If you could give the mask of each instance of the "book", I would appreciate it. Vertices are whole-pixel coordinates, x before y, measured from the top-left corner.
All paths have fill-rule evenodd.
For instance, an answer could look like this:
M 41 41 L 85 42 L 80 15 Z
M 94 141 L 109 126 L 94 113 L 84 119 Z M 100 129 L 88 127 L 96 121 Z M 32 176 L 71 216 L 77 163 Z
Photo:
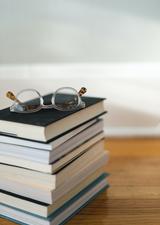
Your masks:
M 57 171 L 53 174 L 47 174 L 31 170 L 26 169 L 24 168 L 16 167 L 9 165 L 0 164 L 0 176 L 1 182 L 5 181 L 5 179 L 13 181 L 20 185 L 22 183 L 26 184 L 27 185 L 34 185 L 38 187 L 39 186 L 47 186 L 47 188 L 56 189 L 60 184 L 64 183 L 68 178 L 69 180 L 68 176 L 72 176 L 77 175 L 81 168 L 85 167 L 85 165 L 98 157 L 104 153 L 104 141 L 102 140 L 93 145 L 82 152 L 80 156 L 76 158 L 66 166 L 66 165 L 59 170 Z
M 0 165 L 3 164 L 11 165 L 13 166 L 20 167 L 36 171 L 46 173 L 52 174 L 55 173 L 62 168 L 77 158 L 84 152 L 93 145 L 97 142 L 104 138 L 104 134 L 105 133 L 101 132 L 85 142 L 81 145 L 74 149 L 69 153 L 60 158 L 56 161 L 50 164 L 46 164 L 38 162 L 25 159 L 23 159 L 11 156 L 0 155 Z
M 89 185 L 69 201 L 67 202 L 55 212 L 51 214 L 48 218 L 45 218 L 33 215 L 34 214 L 29 214 L 21 210 L 7 206 L 2 204 L 0 205 L 1 209 L 1 217 L 7 218 L 15 222 L 35 225 L 39 224 L 44 225 L 59 225 L 67 221 L 68 220 L 83 207 L 91 200 L 94 198 L 108 187 L 108 184 L 106 180 L 106 176 L 107 175 L 103 174 L 101 176 Z
M 104 98 L 86 97 L 82 97 L 82 100 L 85 102 L 86 106 L 85 108 L 69 112 L 59 111 L 55 109 L 43 109 L 38 112 L 30 114 L 22 114 L 18 113 L 10 112 L 9 108 L 0 111 L 0 133 L 6 135 L 24 138 L 34 140 L 45 142 L 50 140 L 55 137 L 90 120 L 105 113 L 103 102 Z M 50 95 L 46 95 L 48 96 L 44 96 L 45 102 L 49 104 L 50 99 Z
M 51 151 L 68 140 L 76 135 L 87 128 L 93 124 L 97 121 L 97 117 L 96 119 L 94 119 L 81 125 L 81 124 L 75 128 L 72 129 L 56 137 L 45 143 L 39 141 L 33 140 L 29 140 L 22 138 L 15 137 L 3 135 L 1 133 L 0 138 L 0 143 L 6 144 L 8 145 L 12 145 L 12 147 L 17 146 L 27 147 L 36 149 L 40 149 L 44 150 Z
M 73 175 L 68 174 L 64 183 L 63 183 L 57 188 L 53 190 L 53 188 L 49 187 L 46 185 L 36 185 L 36 179 L 34 184 L 24 182 L 19 179 L 19 183 L 17 180 L 12 179 L 8 179 L 5 176 L 0 179 L 0 189 L 20 195 L 29 198 L 46 203 L 51 204 L 52 204 L 63 195 L 68 192 L 88 176 L 94 172 L 99 168 L 100 168 L 106 164 L 108 158 L 107 153 L 103 152 L 103 154 L 100 154 L 96 159 L 91 161 L 90 163 L 86 163 L 85 166 L 80 169 L 78 173 L 76 173 L 72 176 Z
M 63 205 L 75 195 L 78 193 L 99 177 L 104 173 L 104 168 L 102 167 L 98 169 L 90 175 L 85 178 L 85 179 L 64 195 L 52 204 L 48 204 L 41 202 L 28 198 L 15 194 L 2 190 L 1 189 L 0 195 L 1 203 L 4 205 L 16 208 L 24 211 L 28 213 L 33 213 L 31 214 L 37 215 L 43 217 L 47 217 L 50 215 Z
M 102 132 L 103 128 L 103 121 L 101 120 L 96 121 L 96 122 L 77 134 L 78 135 L 75 135 L 71 138 L 51 151 L 48 151 L 40 149 L 28 148 L 30 147 L 12 145 L 10 144 L 0 143 L 0 155 L 2 156 L 6 156 L 15 157 L 20 159 L 24 159 L 47 164 L 50 164 L 56 161 L 62 157 L 87 141 L 99 133 Z

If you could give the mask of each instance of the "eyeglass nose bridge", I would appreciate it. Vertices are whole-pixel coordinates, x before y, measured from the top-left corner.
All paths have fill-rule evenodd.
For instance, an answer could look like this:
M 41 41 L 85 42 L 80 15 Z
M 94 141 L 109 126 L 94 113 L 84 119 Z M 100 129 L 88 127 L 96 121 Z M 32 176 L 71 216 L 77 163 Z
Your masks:
M 46 105 L 48 104 L 43 104 L 41 105 L 42 109 L 50 109 L 54 108 L 54 105 L 52 104 Z

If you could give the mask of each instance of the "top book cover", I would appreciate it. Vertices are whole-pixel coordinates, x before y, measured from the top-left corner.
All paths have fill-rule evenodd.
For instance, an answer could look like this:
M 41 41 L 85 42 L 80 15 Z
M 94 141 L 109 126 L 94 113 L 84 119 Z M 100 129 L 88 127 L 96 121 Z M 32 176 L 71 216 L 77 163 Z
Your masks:
M 81 98 L 86 104 L 85 108 L 72 111 L 61 111 L 54 109 L 43 109 L 35 113 L 28 114 L 11 112 L 9 108 L 4 109 L 0 111 L 0 132 L 1 134 L 29 139 L 46 142 L 47 141 L 66 131 L 86 122 L 99 116 L 105 112 L 103 104 L 104 98 L 92 97 L 85 97 L 87 96 Z M 51 94 L 44 96 L 45 104 L 49 104 L 50 98 Z

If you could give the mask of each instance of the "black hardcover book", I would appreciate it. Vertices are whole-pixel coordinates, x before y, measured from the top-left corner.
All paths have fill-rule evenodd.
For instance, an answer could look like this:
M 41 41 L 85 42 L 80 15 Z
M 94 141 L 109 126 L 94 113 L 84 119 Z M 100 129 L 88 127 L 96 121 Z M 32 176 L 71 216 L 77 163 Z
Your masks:
M 9 108 L 4 109 L 0 111 L 0 133 L 6 135 L 18 137 L 27 139 L 40 141 L 45 142 L 73 128 L 105 113 L 103 104 L 104 98 L 88 97 L 82 97 L 82 99 L 85 103 L 87 107 L 73 111 L 66 112 L 53 109 L 43 109 L 35 113 L 25 114 L 10 112 Z M 45 104 L 50 104 L 51 94 L 44 96 Z

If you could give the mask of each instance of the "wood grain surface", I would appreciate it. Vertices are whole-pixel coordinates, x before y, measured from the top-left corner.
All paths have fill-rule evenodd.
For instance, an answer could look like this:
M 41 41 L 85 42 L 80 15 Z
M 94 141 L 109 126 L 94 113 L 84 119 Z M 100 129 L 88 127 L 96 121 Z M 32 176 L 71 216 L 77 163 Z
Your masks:
M 110 139 L 106 141 L 106 147 L 110 152 L 110 159 L 109 163 L 106 167 L 106 171 L 110 173 L 109 181 L 111 186 L 107 191 L 94 200 L 77 215 L 72 220 L 67 223 L 67 225 L 160 225 L 160 139 Z M 0 218 L 0 225 L 11 225 L 16 224 Z

